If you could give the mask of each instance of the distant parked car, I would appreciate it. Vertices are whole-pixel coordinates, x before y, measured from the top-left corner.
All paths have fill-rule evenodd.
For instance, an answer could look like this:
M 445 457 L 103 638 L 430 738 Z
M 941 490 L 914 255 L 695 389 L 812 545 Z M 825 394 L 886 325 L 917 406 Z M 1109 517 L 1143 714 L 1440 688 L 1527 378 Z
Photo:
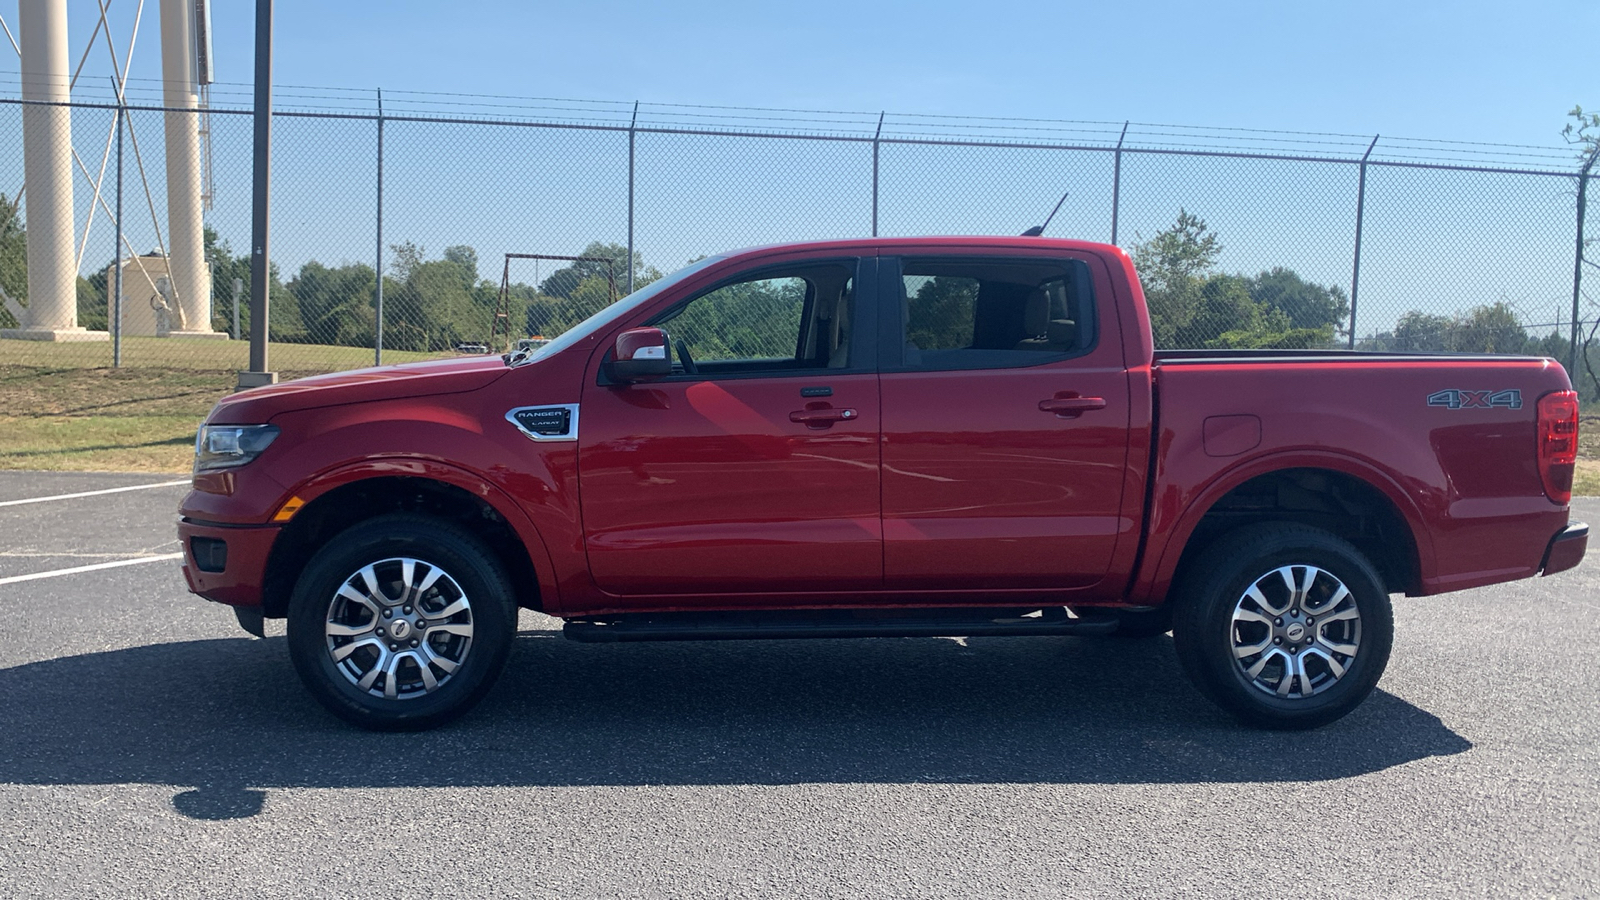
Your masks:
M 487 344 L 479 342 L 458 342 L 454 344 L 454 348 L 458 353 L 469 354 L 486 354 L 490 351 Z

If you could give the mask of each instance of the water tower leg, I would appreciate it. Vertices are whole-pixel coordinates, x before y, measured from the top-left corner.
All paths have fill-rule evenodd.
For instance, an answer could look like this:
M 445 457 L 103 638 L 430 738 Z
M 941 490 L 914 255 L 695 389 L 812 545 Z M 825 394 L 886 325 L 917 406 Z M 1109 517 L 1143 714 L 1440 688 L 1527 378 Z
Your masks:
M 90 332 L 78 326 L 74 236 L 70 108 L 63 106 L 27 105 L 23 106 L 26 247 L 28 266 L 28 305 L 20 328 L 0 331 L 0 337 L 50 341 L 109 340 L 107 332 Z M 20 0 L 18 17 L 23 100 L 63 104 L 69 100 L 66 0 Z
M 211 286 L 203 251 L 203 215 L 197 83 L 194 68 L 192 4 L 183 0 L 161 0 L 160 9 L 164 105 L 170 109 L 195 110 L 165 113 L 169 270 L 178 311 L 171 336 L 226 338 L 226 333 L 213 331 L 211 319 Z

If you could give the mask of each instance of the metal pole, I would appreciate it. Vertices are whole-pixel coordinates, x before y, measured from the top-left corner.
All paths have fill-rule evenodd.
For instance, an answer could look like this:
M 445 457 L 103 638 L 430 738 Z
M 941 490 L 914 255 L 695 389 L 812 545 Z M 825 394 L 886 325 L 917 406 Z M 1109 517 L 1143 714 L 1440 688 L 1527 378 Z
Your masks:
M 1126 119 L 1114 153 L 1114 181 L 1113 188 L 1111 234 L 1110 243 L 1116 245 L 1118 236 L 1118 224 L 1120 200 L 1120 177 L 1122 149 L 1129 123 Z
M 635 204 L 635 146 L 637 113 L 639 102 L 635 101 L 628 134 L 628 232 L 627 236 L 628 254 L 628 264 L 627 281 L 629 294 L 634 293 L 634 226 Z
M 1360 263 L 1364 217 L 1364 195 L 1368 159 L 1380 136 L 1376 134 L 1360 161 L 1359 170 L 1357 215 L 1350 300 L 1351 304 L 1348 337 L 1348 349 L 1354 350 L 1356 338 L 1356 324 Z
M 880 161 L 880 143 L 882 127 L 886 111 L 881 111 L 873 141 L 872 178 L 872 228 L 871 235 L 876 238 L 879 233 L 879 183 Z
M 234 277 L 232 284 L 232 309 L 233 315 L 232 340 L 238 340 L 240 335 L 240 298 L 242 291 L 242 280 Z
M 269 301 L 270 280 L 269 255 L 270 213 L 270 154 L 273 0 L 256 0 L 252 213 L 251 295 L 250 300 L 251 322 L 249 371 L 239 373 L 238 389 L 275 383 L 276 373 L 268 371 Z
M 384 124 L 381 91 L 381 87 L 377 92 L 378 113 L 377 126 L 377 199 L 376 222 L 376 260 L 375 264 L 376 280 L 375 311 L 375 365 L 382 366 L 384 313 L 383 276 L 383 196 Z
M 1581 291 L 1582 268 L 1585 261 L 1584 254 L 1587 185 L 1590 172 L 1600 154 L 1600 145 L 1590 151 L 1590 154 L 1578 174 L 1576 246 L 1573 288 L 1571 332 L 1568 367 L 1569 378 L 1575 378 L 1578 357 L 1579 337 L 1579 308 Z
M 116 80 L 113 76 L 114 92 L 118 100 L 118 106 L 115 112 L 116 138 L 116 224 L 115 255 L 110 328 L 113 342 L 113 367 L 120 367 L 122 363 L 121 338 L 123 281 L 122 276 L 122 256 L 124 244 L 122 217 L 123 171 L 123 118 L 125 114 L 123 92 L 116 89 Z

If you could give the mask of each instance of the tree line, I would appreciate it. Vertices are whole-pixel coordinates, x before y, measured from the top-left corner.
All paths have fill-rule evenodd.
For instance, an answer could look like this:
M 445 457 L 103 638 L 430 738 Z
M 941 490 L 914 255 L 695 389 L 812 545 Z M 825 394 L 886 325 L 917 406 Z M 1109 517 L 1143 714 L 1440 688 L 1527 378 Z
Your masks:
M 1198 216 L 1181 209 L 1175 223 L 1130 248 L 1146 297 L 1158 349 L 1330 348 L 1348 346 L 1349 300 L 1342 286 L 1314 284 L 1286 266 L 1248 274 L 1221 271 L 1222 239 Z M 384 346 L 388 349 L 445 352 L 462 343 L 487 341 L 500 303 L 500 283 L 482 276 L 474 247 L 450 246 L 434 259 L 421 247 L 407 241 L 390 246 L 393 261 L 384 275 Z M 377 274 L 369 264 L 349 263 L 335 266 L 308 260 L 286 282 L 275 263 L 270 270 L 271 341 L 372 347 L 375 342 Z M 1550 356 L 1565 362 L 1569 340 L 1558 332 L 1530 334 L 1507 303 L 1494 300 L 1448 316 L 1413 309 L 1400 317 L 1393 329 L 1358 339 L 1357 349 L 1408 352 L 1468 352 Z M 625 246 L 595 241 L 578 254 L 612 262 L 572 262 L 531 283 L 519 280 L 507 286 L 509 337 L 555 336 L 615 300 L 626 287 L 629 256 Z M 250 261 L 207 227 L 203 246 L 214 278 L 213 329 L 232 330 L 232 280 L 240 279 L 241 338 L 249 335 Z M 17 203 L 0 194 L 0 289 L 19 303 L 27 303 L 26 238 Z M 88 329 L 108 328 L 106 266 L 78 280 L 79 322 Z M 1582 360 L 1573 377 L 1587 397 L 1600 396 L 1600 388 Z M 635 254 L 632 263 L 636 289 L 662 276 Z M 738 327 L 738 322 L 696 321 L 697 330 L 708 335 Z M 15 327 L 15 321 L 0 308 L 0 327 Z M 1592 333 L 1582 347 L 1600 356 Z

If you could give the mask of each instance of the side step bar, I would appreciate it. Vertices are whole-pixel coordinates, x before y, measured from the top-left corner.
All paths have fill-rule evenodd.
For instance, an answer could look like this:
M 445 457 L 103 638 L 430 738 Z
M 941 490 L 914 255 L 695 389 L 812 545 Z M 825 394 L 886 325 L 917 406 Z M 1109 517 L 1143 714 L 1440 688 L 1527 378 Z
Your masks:
M 569 620 L 562 629 L 566 639 L 589 643 L 648 641 L 828 638 L 1062 635 L 1110 634 L 1118 625 L 1113 618 L 1073 618 L 1062 607 L 1044 609 L 1039 616 L 1008 609 L 915 611 L 911 614 L 865 617 L 852 611 L 819 611 L 808 613 L 694 613 L 636 614 Z

